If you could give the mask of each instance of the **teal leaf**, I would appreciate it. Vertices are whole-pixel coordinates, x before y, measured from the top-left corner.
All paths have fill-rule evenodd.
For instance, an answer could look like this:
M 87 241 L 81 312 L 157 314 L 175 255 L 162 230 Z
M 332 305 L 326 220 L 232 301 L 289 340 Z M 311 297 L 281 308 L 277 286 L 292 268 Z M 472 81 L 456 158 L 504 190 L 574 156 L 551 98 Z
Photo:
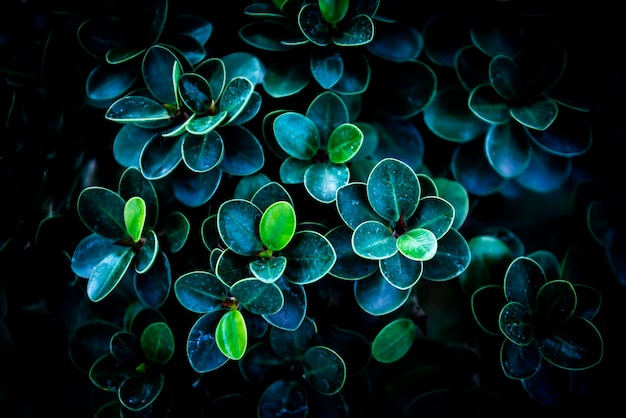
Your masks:
M 469 213 L 470 205 L 469 194 L 462 184 L 454 180 L 443 177 L 437 177 L 432 180 L 439 196 L 451 204 L 454 209 L 454 218 L 452 224 L 452 228 L 459 229 L 464 223 Z M 424 183 L 420 181 L 422 192 L 422 196 L 425 196 L 424 191 Z
M 226 173 L 237 176 L 243 176 L 255 173 L 261 169 L 265 162 L 265 157 L 262 145 L 253 133 L 245 127 L 235 125 L 223 127 L 219 130 L 224 142 L 224 156 L 219 165 L 219 168 Z
M 216 97 L 206 79 L 196 73 L 183 73 L 178 80 L 178 91 L 183 102 L 193 113 L 204 114 L 209 112 L 214 103 Z
M 195 372 L 204 373 L 220 368 L 230 359 L 224 355 L 216 344 L 215 331 L 218 323 L 224 314 L 224 310 L 219 310 L 202 315 L 193 325 L 187 338 L 187 357 L 192 368 Z
M 140 197 L 135 196 L 126 201 L 124 208 L 124 222 L 127 231 L 133 241 L 134 242 L 138 242 L 141 237 L 146 219 L 146 202 Z
M 373 274 L 360 280 L 354 281 L 354 292 L 357 303 L 365 312 L 375 316 L 382 316 L 393 312 L 400 308 L 408 299 L 411 292 L 410 288 L 406 290 L 399 289 L 388 282 L 378 271 Z
M 502 124 L 507 122 L 511 119 L 510 110 L 510 104 L 501 96 L 497 92 L 491 84 L 482 84 L 475 87 L 470 93 L 468 104 L 470 110 L 480 119 L 490 124 Z
M 167 215 L 164 222 L 162 230 L 168 250 L 172 253 L 177 253 L 184 245 L 186 243 L 190 233 L 190 223 L 187 217 L 181 211 L 174 211 Z
M 303 323 L 307 310 L 307 296 L 303 285 L 293 283 L 283 276 L 275 282 L 282 291 L 284 299 L 284 303 L 282 307 L 277 313 L 270 315 L 262 315 L 267 322 L 275 327 L 289 331 L 294 331 Z
M 248 101 L 245 105 L 241 112 L 238 113 L 237 117 L 229 121 L 228 124 L 232 126 L 238 126 L 250 121 L 257 115 L 261 108 L 262 104 L 262 96 L 258 91 L 253 91 Z
M 249 52 L 240 52 L 233 52 L 223 56 L 222 60 L 225 67 L 227 80 L 232 80 L 236 78 L 244 78 L 250 81 L 253 85 L 257 85 L 262 81 L 265 70 L 264 64 L 262 62 L 257 56 Z
M 177 85 L 178 81 L 175 77 L 176 72 L 175 69 L 182 67 L 176 55 L 166 47 L 161 45 L 152 45 L 145 53 L 142 64 L 142 71 L 144 82 L 149 91 L 156 99 L 160 103 L 171 105 L 177 105 L 178 99 Z
M 79 277 L 88 278 L 96 266 L 113 251 L 119 249 L 115 244 L 116 240 L 104 237 L 96 233 L 91 233 L 81 240 L 76 247 L 72 255 L 71 264 L 72 271 Z
M 304 115 L 294 112 L 287 112 L 278 116 L 273 123 L 273 132 L 280 147 L 291 156 L 303 160 L 308 160 L 313 158 L 317 153 L 320 147 L 321 141 L 319 132 L 314 122 Z
M 424 145 L 424 141 L 422 135 L 413 123 L 409 119 L 391 118 L 386 118 L 383 120 L 371 123 L 379 135 L 379 142 L 371 157 L 378 161 L 388 158 L 394 158 L 403 162 L 412 168 L 417 169 L 423 165 Z
M 134 273 L 134 285 L 135 291 L 139 299 L 145 306 L 156 309 L 160 308 L 167 300 L 171 291 L 172 284 L 171 269 L 169 260 L 164 252 L 158 252 L 157 256 L 149 270 L 142 274 Z
M 500 352 L 500 360 L 504 375 L 509 378 L 518 380 L 523 379 L 528 379 L 535 375 L 540 369 L 542 362 L 542 355 L 536 343 L 532 343 L 528 345 L 519 345 L 515 344 L 508 339 L 504 339 Z
M 303 182 L 308 193 L 316 200 L 325 204 L 329 204 L 335 201 L 338 188 L 348 183 L 350 174 L 349 169 L 345 164 L 337 164 L 330 162 L 312 164 L 305 170 Z
M 509 266 L 505 274 L 504 283 L 505 294 L 508 301 L 513 301 L 518 302 L 527 307 L 529 310 L 534 311 L 537 297 L 539 290 L 547 281 L 544 271 L 536 261 L 524 256 L 521 256 L 514 259 Z
M 135 269 L 137 273 L 142 274 L 149 270 L 154 263 L 159 253 L 159 243 L 157 235 L 154 230 L 149 230 L 146 234 L 144 243 L 143 244 L 135 259 Z
M 254 84 L 246 78 L 242 77 L 235 77 L 228 82 L 222 94 L 219 99 L 218 106 L 219 112 L 227 112 L 227 118 L 224 122 L 225 125 L 231 124 L 239 115 L 239 114 L 245 110 L 246 106 L 250 99 L 254 90 Z
M 346 280 L 357 280 L 368 276 L 374 273 L 378 268 L 378 264 L 373 260 L 368 260 L 358 256 L 353 250 L 351 241 L 352 235 L 352 231 L 347 225 L 339 225 L 326 233 L 325 236 L 331 244 L 337 256 L 337 260 L 329 272 L 329 274 L 335 277 Z
M 398 237 L 396 243 L 397 243 L 398 251 L 408 258 L 417 261 L 427 261 L 433 258 L 437 251 L 437 238 L 433 232 L 428 229 L 421 228 L 417 228 L 408 231 Z
M 513 106 L 510 113 L 511 117 L 523 125 L 529 128 L 539 130 L 545 130 L 552 124 L 557 117 L 558 113 L 558 106 L 552 99 L 538 99 L 528 104 Z
M 125 65 L 112 67 L 104 64 L 100 64 L 91 70 L 86 80 L 86 96 L 93 102 L 106 104 L 108 107 L 116 100 L 121 97 L 128 91 L 138 78 L 138 70 L 133 66 Z
M 603 338 L 596 326 L 586 319 L 579 317 L 573 317 L 564 323 L 559 325 L 552 334 L 540 339 L 538 342 L 543 358 L 553 365 L 570 370 L 584 370 L 599 364 L 603 357 Z
M 289 244 L 282 250 L 281 255 L 287 258 L 287 266 L 285 270 L 285 276 L 294 283 L 304 285 L 317 281 L 327 274 L 331 269 L 336 261 L 336 254 L 330 242 L 320 233 L 310 230 L 303 230 L 295 233 Z
M 261 240 L 266 247 L 273 251 L 279 251 L 289 244 L 296 230 L 296 216 L 294 208 L 289 202 L 283 201 L 279 201 L 270 205 L 263 213 L 260 221 L 259 230 Z
M 423 272 L 423 262 L 406 256 L 399 252 L 388 258 L 382 259 L 378 261 L 380 272 L 389 283 L 401 290 L 405 290 L 409 289 L 415 285 L 421 277 Z
M 541 287 L 537 294 L 536 309 L 544 318 L 552 324 L 560 324 L 571 318 L 575 311 L 577 304 L 577 296 L 573 285 L 566 280 L 551 280 Z
M 345 363 L 341 357 L 333 350 L 327 347 L 321 346 L 314 346 L 307 349 L 302 358 L 302 364 L 304 371 L 304 379 L 311 385 L 314 390 L 325 395 L 331 395 L 340 391 L 345 383 L 346 377 L 346 368 Z
M 145 177 L 150 180 L 157 180 L 168 176 L 178 165 L 182 160 L 182 155 L 181 144 L 183 140 L 183 136 L 168 138 L 160 136 L 155 136 L 145 146 L 142 151 L 140 157 L 140 168 Z
M 362 182 L 351 182 L 338 188 L 336 195 L 336 203 L 337 209 L 341 218 L 346 225 L 353 230 L 365 221 L 371 221 L 385 222 L 385 220 L 374 211 L 367 200 L 367 192 L 366 183 Z
M 318 84 L 325 89 L 331 89 L 339 82 L 344 73 L 344 61 L 342 55 L 332 51 L 328 51 L 325 49 L 316 49 L 311 52 L 310 57 L 310 73 Z M 310 76 L 306 79 L 310 81 Z
M 98 302 L 102 300 L 112 292 L 117 286 L 126 273 L 135 255 L 130 247 L 117 247 L 100 261 L 91 272 L 87 285 L 87 294 L 90 300 L 94 302 Z
M 185 135 L 181 145 L 182 158 L 186 166 L 191 170 L 195 172 L 206 172 L 216 167 L 221 162 L 224 155 L 224 144 L 221 136 L 215 131 L 211 131 L 202 135 L 195 135 L 190 133 Z
M 304 182 L 304 178 L 306 170 L 314 163 L 310 160 L 303 160 L 289 156 L 285 159 L 284 159 L 279 168 L 279 172 L 280 180 L 283 184 L 300 184 Z
M 563 185 L 570 176 L 572 169 L 572 159 L 548 153 L 534 146 L 530 161 L 525 171 L 514 179 L 526 189 L 539 193 L 547 193 L 556 190 Z
M 486 158 L 483 141 L 471 141 L 467 143 L 462 144 L 453 151 L 450 166 L 452 172 L 455 180 L 462 184 L 467 191 L 478 196 L 486 196 L 498 192 L 504 187 L 507 180 L 498 174 L 491 166 Z
M 220 126 L 225 124 L 225 122 L 229 114 L 225 111 L 221 111 L 213 115 L 206 115 L 198 116 L 194 118 L 186 125 L 186 129 L 189 133 L 197 135 L 203 135 L 208 133 Z
M 482 119 L 478 118 L 468 107 L 468 92 L 460 87 L 451 85 L 440 88 L 435 97 L 428 107 L 423 112 L 423 117 L 427 128 L 436 135 L 445 140 L 457 143 L 465 143 L 481 136 L 489 125 Z
M 218 347 L 223 354 L 228 358 L 232 360 L 238 360 L 242 358 L 246 350 L 248 337 L 247 330 L 244 318 L 239 310 L 229 310 L 220 318 L 215 331 L 215 340 Z
M 154 372 L 131 375 L 121 383 L 118 392 L 118 397 L 122 406 L 134 412 L 141 411 L 149 408 L 161 393 L 164 385 L 164 376 L 160 373 Z
M 393 321 L 384 326 L 376 335 L 372 343 L 372 356 L 378 361 L 382 363 L 392 363 L 397 361 L 407 354 L 411 347 L 417 336 L 417 328 L 411 319 L 405 318 L 401 318 Z
M 327 146 L 329 158 L 334 164 L 339 164 L 347 162 L 355 156 L 363 143 L 364 136 L 361 130 L 356 125 L 349 123 L 345 123 L 334 129 L 330 135 Z
M 558 156 L 567 157 L 573 157 L 582 155 L 588 152 L 592 145 L 593 136 L 591 122 L 580 112 L 563 107 L 559 107 L 558 116 L 546 129 L 540 130 L 525 128 L 526 134 L 542 149 L 547 152 Z
M 333 43 L 338 46 L 343 47 L 354 47 L 366 45 L 374 39 L 375 28 L 372 18 L 364 14 L 360 14 L 351 18 L 342 28 L 340 32 L 333 37 Z
M 124 221 L 124 210 L 125 202 L 119 194 L 105 188 L 98 186 L 91 186 L 82 190 L 78 198 L 77 207 L 78 213 L 83 224 L 90 230 L 106 238 L 121 240 L 129 238 Z
M 169 326 L 163 322 L 155 322 L 147 326 L 142 333 L 140 339 L 141 348 L 147 359 L 152 362 L 159 364 L 166 364 L 173 357 L 175 346 L 174 336 Z
M 284 303 L 284 299 L 281 290 L 276 284 L 265 282 L 256 278 L 245 278 L 236 282 L 230 289 L 231 294 L 242 304 L 244 308 L 254 314 L 261 315 L 271 315 L 277 313 L 282 307 Z
M 436 239 L 439 239 L 447 233 L 451 228 L 455 218 L 455 210 L 451 203 L 440 197 L 436 196 L 428 196 L 421 199 L 417 209 L 407 225 L 408 228 L 421 228 L 426 229 L 433 233 Z
M 397 253 L 398 249 L 396 245 L 396 240 L 393 236 L 391 231 L 387 226 L 380 222 L 376 221 L 365 221 L 356 227 L 352 236 L 352 246 L 355 253 L 359 256 L 367 259 L 376 260 L 387 258 L 392 256 Z
M 248 268 L 249 264 L 251 261 L 252 256 L 247 256 L 241 255 L 229 249 L 225 249 L 220 253 L 215 266 L 215 272 L 217 276 L 226 286 L 230 287 L 239 280 L 250 275 Z
M 426 63 L 416 60 L 411 60 L 400 62 L 385 62 L 384 67 L 385 74 L 393 74 L 393 77 L 389 77 L 385 79 L 384 88 L 386 95 L 384 106 L 381 105 L 381 111 L 392 116 L 405 119 L 415 116 L 425 109 L 432 101 L 435 97 L 437 92 L 437 77 L 434 71 Z
M 263 87 L 267 94 L 274 98 L 280 98 L 292 96 L 303 90 L 311 82 L 311 75 L 306 63 L 298 61 L 294 63 L 287 63 L 277 60 L 268 66 L 262 83 Z
M 280 359 L 286 362 L 290 362 L 299 361 L 307 350 L 309 348 L 319 343 L 320 339 L 317 326 L 315 322 L 310 318 L 306 317 L 297 329 L 292 331 L 278 328 L 271 328 L 269 335 L 269 343 L 274 353 L 278 355 Z
M 267 206 L 254 201 L 253 196 L 264 186 L 273 181 L 265 173 L 259 172 L 240 177 L 233 193 L 233 197 L 248 200 L 257 205 L 263 211 Z
M 218 209 L 217 220 L 218 229 L 220 236 L 227 247 L 238 254 L 247 256 L 255 254 L 263 249 L 263 244 L 259 235 L 259 225 L 262 215 L 261 211 L 255 205 L 248 201 L 240 199 L 234 199 L 223 202 Z
M 140 163 L 140 157 L 143 147 L 154 138 L 161 135 L 158 130 L 144 128 L 131 124 L 125 124 L 118 132 L 114 140 L 113 147 L 113 154 L 115 161 L 123 167 L 139 167 Z
M 122 123 L 148 123 L 169 121 L 172 116 L 167 108 L 158 102 L 148 97 L 142 96 L 137 96 L 129 95 L 116 100 L 107 110 L 104 117 L 115 122 Z
M 316 96 L 311 102 L 307 108 L 306 113 L 306 117 L 310 119 L 316 126 L 320 136 L 322 148 L 328 147 L 327 142 L 332 132 L 340 126 L 349 122 L 350 118 L 349 110 L 344 100 L 337 94 L 331 91 L 324 91 Z
M 208 82 L 213 99 L 216 100 L 220 97 L 226 84 L 226 69 L 223 60 L 218 58 L 207 58 L 198 64 L 194 69 L 194 73 L 199 75 L 205 79 Z
M 206 313 L 215 311 L 221 308 L 223 301 L 228 297 L 228 287 L 212 273 L 201 271 L 193 271 L 182 275 L 174 282 L 174 293 L 179 303 L 185 308 L 196 313 Z
M 315 45 L 323 47 L 328 45 L 331 40 L 331 35 L 330 31 L 331 27 L 322 14 L 317 5 L 313 4 L 307 4 L 300 8 L 298 16 L 298 24 L 303 34 L 309 41 Z
M 369 52 L 378 57 L 386 60 L 399 62 L 417 59 L 423 50 L 424 46 L 423 36 L 414 26 L 402 21 L 397 20 L 390 22 L 376 21 L 375 36 L 366 46 Z
M 293 201 L 289 193 L 281 183 L 273 181 L 268 181 L 256 190 L 249 200 L 256 205 L 263 212 L 272 204 L 279 201 L 284 201 L 293 206 Z
M 194 173 L 187 170 L 177 170 L 174 174 L 174 178 L 172 184 L 172 190 L 176 199 L 188 207 L 198 207 L 210 200 L 216 191 L 221 182 L 223 171 L 216 168 L 206 172 L 198 173 Z
M 501 285 L 489 284 L 478 288 L 471 294 L 471 307 L 473 316 L 480 328 L 491 336 L 501 336 L 500 325 L 500 315 L 501 309 L 507 302 Z
M 392 222 L 397 222 L 401 216 L 407 219 L 414 213 L 417 208 L 420 195 L 420 185 L 415 171 L 405 163 L 399 160 L 392 158 L 385 158 L 378 163 L 371 171 L 367 181 L 367 197 L 373 209 L 383 218 Z
M 521 75 L 520 70 L 515 61 L 510 57 L 502 55 L 494 56 L 489 66 L 489 75 L 491 83 L 493 87 L 499 95 L 508 100 L 517 96 L 522 86 Z
M 514 344 L 522 346 L 529 345 L 534 338 L 534 328 L 531 319 L 531 313 L 527 307 L 527 306 L 519 302 L 508 302 L 502 309 L 499 316 L 499 327 L 503 335 Z
M 486 156 L 491 167 L 504 179 L 516 178 L 520 176 L 529 168 L 533 152 L 531 145 L 526 135 L 516 126 L 510 123 L 502 125 L 494 125 L 490 128 L 486 139 L 485 146 Z M 531 175 L 527 175 L 525 178 L 532 179 Z M 548 186 L 551 182 L 545 182 Z M 531 170 L 527 172 L 530 174 Z
M 267 283 L 272 283 L 282 276 L 285 270 L 287 263 L 287 259 L 283 256 L 276 256 L 268 259 L 256 259 L 250 262 L 249 267 L 251 273 L 258 279 Z
M 285 411 L 290 411 L 289 414 L 291 418 L 306 418 L 308 411 L 308 398 L 304 386 L 296 380 L 284 379 L 279 379 L 270 384 L 262 393 L 258 402 L 258 410 L 263 412 L 258 416 L 265 418 L 280 416 Z
M 467 242 L 460 232 L 451 228 L 446 234 L 437 241 L 437 252 L 433 258 L 424 262 L 424 268 L 423 277 L 433 281 L 443 281 L 452 279 L 456 277 L 466 270 L 470 263 L 471 259 L 471 253 Z

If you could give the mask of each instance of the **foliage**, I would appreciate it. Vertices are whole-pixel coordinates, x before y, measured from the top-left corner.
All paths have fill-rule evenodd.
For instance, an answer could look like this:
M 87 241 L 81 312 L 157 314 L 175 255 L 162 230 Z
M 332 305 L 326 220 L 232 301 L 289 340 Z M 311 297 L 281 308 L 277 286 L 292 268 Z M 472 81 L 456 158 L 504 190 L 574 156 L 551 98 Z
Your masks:
M 625 283 L 624 243 L 622 175 L 611 162 L 624 156 L 623 91 L 610 82 L 624 80 L 616 53 L 584 47 L 608 45 L 597 33 L 581 40 L 585 17 L 561 2 L 484 1 L 464 5 L 430 2 L 415 7 L 393 0 L 288 0 L 228 2 L 208 11 L 187 0 L 100 1 L 89 5 L 71 1 L 23 2 L 7 7 L 0 28 L 3 135 L 0 174 L 7 198 L 1 203 L 0 260 L 7 266 L 0 282 L 0 405 L 30 417 L 75 409 L 78 415 L 105 417 L 213 415 L 320 417 L 466 415 L 519 412 L 532 416 L 576 412 L 579 405 L 618 403 L 618 390 L 601 375 L 624 367 L 618 340 Z

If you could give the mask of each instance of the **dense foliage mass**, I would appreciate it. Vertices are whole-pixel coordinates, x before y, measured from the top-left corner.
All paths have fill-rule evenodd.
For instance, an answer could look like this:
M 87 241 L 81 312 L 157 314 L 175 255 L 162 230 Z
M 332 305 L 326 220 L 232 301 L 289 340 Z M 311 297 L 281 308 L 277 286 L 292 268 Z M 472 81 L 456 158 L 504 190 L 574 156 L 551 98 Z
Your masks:
M 183 0 L 95 1 L 11 1 L 0 18 L 1 129 L 0 174 L 5 198 L 0 203 L 0 259 L 6 271 L 0 280 L 0 411 L 26 417 L 68 414 L 103 417 L 254 416 L 262 417 L 471 416 L 518 413 L 539 416 L 578 412 L 582 405 L 619 406 L 620 387 L 604 377 L 626 367 L 618 342 L 623 328 L 621 307 L 626 298 L 626 231 L 620 216 L 626 202 L 621 189 L 626 127 L 623 119 L 626 67 L 623 56 L 609 47 L 623 32 L 610 18 L 560 2 L 496 1 L 409 3 L 395 0 L 257 0 L 204 4 Z

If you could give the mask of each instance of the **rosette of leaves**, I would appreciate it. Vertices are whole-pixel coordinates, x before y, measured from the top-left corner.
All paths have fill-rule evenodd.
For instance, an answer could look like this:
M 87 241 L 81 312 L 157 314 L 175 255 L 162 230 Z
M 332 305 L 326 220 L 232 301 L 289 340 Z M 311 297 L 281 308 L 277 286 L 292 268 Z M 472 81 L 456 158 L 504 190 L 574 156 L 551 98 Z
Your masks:
M 333 231 L 332 243 L 339 247 L 337 265 L 341 265 L 342 270 L 336 269 L 335 274 L 355 281 L 355 295 L 360 306 L 366 311 L 375 315 L 387 314 L 399 308 L 408 298 L 411 290 L 421 277 L 435 281 L 445 281 L 456 277 L 466 269 L 470 261 L 469 245 L 458 230 L 464 219 L 468 202 L 464 189 L 454 182 L 457 187 L 449 187 L 442 181 L 442 189 L 451 195 L 460 193 L 461 199 L 454 198 L 455 205 L 440 195 L 435 182 L 424 174 L 418 174 L 407 164 L 394 158 L 384 158 L 373 167 L 366 182 L 352 182 L 338 189 L 336 203 L 338 211 L 347 228 Z M 369 269 L 362 266 L 351 268 L 342 260 L 354 260 L 355 256 L 368 262 Z M 459 218 L 455 217 L 458 208 Z
M 189 233 L 189 222 L 181 212 L 171 212 L 163 225 L 157 225 L 159 208 L 156 191 L 151 183 L 142 176 L 138 169 L 132 167 L 125 170 L 119 181 L 118 192 L 99 186 L 91 186 L 82 190 L 78 198 L 77 205 L 78 214 L 82 222 L 91 232 L 78 243 L 72 255 L 71 266 L 74 273 L 80 277 L 88 279 L 87 294 L 90 300 L 96 302 L 101 301 L 114 291 L 120 282 L 126 277 L 133 281 L 135 293 L 147 306 L 156 308 L 164 303 L 171 289 L 171 271 L 169 261 L 164 249 L 174 253 L 180 250 L 186 241 Z
M 268 339 L 257 343 L 248 350 L 238 365 L 244 379 L 254 385 L 265 386 L 258 403 L 257 412 L 259 417 L 274 417 L 288 412 L 290 416 L 305 417 L 325 417 L 329 416 L 348 417 L 348 408 L 346 402 L 340 392 L 346 381 L 346 364 L 338 352 L 324 345 L 314 322 L 308 316 L 297 329 L 291 331 L 275 328 L 270 330 Z
M 125 167 L 138 166 L 146 178 L 156 180 L 170 176 L 174 196 L 185 205 L 195 207 L 207 202 L 219 186 L 223 173 L 240 177 L 258 171 L 264 164 L 263 148 L 254 134 L 242 125 L 256 115 L 261 105 L 261 95 L 253 89 L 263 73 L 263 66 L 257 58 L 248 53 L 232 53 L 222 58 L 208 58 L 193 66 L 173 48 L 159 44 L 149 48 L 143 57 L 142 72 L 145 88 L 137 90 L 115 101 L 107 110 L 105 115 L 107 119 L 124 125 L 116 136 L 113 149 L 116 161 Z
M 136 309 L 136 305 L 130 305 L 128 311 L 127 327 L 121 327 L 114 323 L 102 321 L 88 321 L 79 326 L 70 337 L 68 343 L 70 357 L 77 368 L 87 373 L 91 382 L 98 388 L 108 392 L 117 392 L 117 399 L 102 405 L 97 414 L 131 414 L 144 413 L 153 416 L 166 416 L 171 402 L 171 397 L 165 388 L 165 368 L 172 358 L 175 350 L 175 339 L 171 329 L 160 312 L 149 308 Z
M 347 184 L 350 179 L 349 163 L 357 156 L 363 144 L 365 136 L 359 125 L 351 122 L 346 104 L 337 94 L 327 91 L 317 96 L 309 105 L 305 114 L 289 111 L 275 112 L 267 117 L 265 123 L 272 125 L 266 129 L 265 139 L 284 159 L 278 170 L 282 184 L 303 184 L 308 194 L 316 200 L 323 203 L 332 203 L 335 199 L 337 189 L 341 186 Z
M 434 101 L 424 112 L 424 120 L 431 131 L 441 138 L 458 144 L 450 164 L 455 178 L 474 194 L 485 195 L 498 192 L 511 181 L 528 190 L 543 193 L 558 189 L 568 178 L 571 171 L 571 159 L 588 152 L 592 141 L 591 125 L 586 115 L 589 109 L 586 105 L 561 96 L 558 88 L 566 73 L 567 51 L 562 44 L 550 41 L 538 34 L 542 42 L 535 42 L 533 36 L 521 37 L 521 33 L 532 33 L 531 22 L 512 22 L 505 18 L 501 22 L 473 24 L 469 29 L 471 43 L 457 47 L 453 61 L 447 63 L 453 66 L 461 86 L 452 85 L 440 90 Z M 449 18 L 441 17 L 430 22 L 424 39 L 433 55 L 443 55 L 441 41 L 434 36 L 450 24 Z M 480 137 L 484 140 L 473 140 Z
M 313 0 L 278 0 L 274 1 L 257 1 L 245 8 L 245 14 L 257 20 L 240 28 L 239 35 L 248 44 L 260 50 L 281 55 L 268 66 L 263 83 L 264 88 L 272 97 L 284 97 L 296 94 L 314 80 L 321 88 L 341 94 L 360 94 L 367 90 L 370 83 L 372 56 L 395 62 L 414 60 L 421 52 L 423 43 L 421 36 L 411 25 L 399 23 L 392 19 L 377 16 L 380 0 Z M 412 81 L 416 85 L 415 81 L 421 78 L 415 77 Z M 388 84 L 394 82 L 387 79 Z
M 476 289 L 471 297 L 471 306 L 474 317 L 481 328 L 491 335 L 503 337 L 500 353 L 501 367 L 506 377 L 521 381 L 525 390 L 533 399 L 546 404 L 552 404 L 573 389 L 575 373 L 596 366 L 603 358 L 603 337 L 593 321 L 601 307 L 601 293 L 594 288 L 585 284 L 570 281 L 567 276 L 573 272 L 571 265 L 576 262 L 575 257 L 567 257 L 562 264 L 550 251 L 537 251 L 529 255 L 516 257 L 507 267 L 502 284 L 489 284 Z
M 167 0 L 141 0 L 131 4 L 120 2 L 111 2 L 112 10 L 103 11 L 99 14 L 88 18 L 81 23 L 77 30 L 77 38 L 84 51 L 96 59 L 98 63 L 90 71 L 86 81 L 86 94 L 89 104 L 96 107 L 105 108 L 130 90 L 140 75 L 142 58 L 147 49 L 159 42 L 165 42 L 173 45 L 192 63 L 197 63 L 206 56 L 205 44 L 212 35 L 213 24 L 198 15 L 182 15 L 172 16 L 168 15 L 169 7 Z

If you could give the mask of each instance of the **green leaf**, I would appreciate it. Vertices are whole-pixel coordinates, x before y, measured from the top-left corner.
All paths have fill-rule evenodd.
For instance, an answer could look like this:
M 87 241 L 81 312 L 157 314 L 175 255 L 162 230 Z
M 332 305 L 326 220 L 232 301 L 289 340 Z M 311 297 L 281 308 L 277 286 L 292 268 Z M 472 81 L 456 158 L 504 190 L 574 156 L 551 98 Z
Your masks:
M 140 340 L 141 347 L 147 359 L 158 364 L 165 364 L 173 357 L 175 345 L 174 336 L 169 326 L 163 322 L 155 322 L 147 326 L 141 335 Z
M 405 256 L 416 261 L 426 261 L 432 259 L 435 255 L 437 251 L 437 238 L 434 233 L 427 229 L 421 228 L 417 228 L 406 232 L 406 233 L 399 236 L 396 242 L 399 251 Z
M 364 137 L 363 132 L 355 125 L 350 123 L 346 123 L 339 126 L 333 130 L 328 139 L 328 149 L 329 159 L 334 163 L 339 164 L 347 162 L 355 156 L 359 150 L 363 142 Z
M 307 117 L 301 114 L 294 112 L 287 112 L 278 116 L 273 123 L 273 131 L 277 141 L 281 148 L 291 156 L 298 159 L 305 160 L 312 159 L 317 153 L 320 147 L 321 141 L 319 132 L 315 124 Z
M 318 2 L 321 13 L 325 20 L 331 24 L 335 24 L 341 21 L 346 15 L 348 10 L 349 4 L 349 0 L 319 0 Z
M 247 330 L 244 318 L 239 310 L 229 310 L 220 318 L 215 331 L 215 340 L 218 347 L 223 354 L 228 358 L 232 360 L 238 360 L 242 358 L 245 352 L 247 344 Z
M 238 281 L 231 287 L 230 292 L 248 311 L 258 315 L 271 315 L 277 313 L 282 307 L 284 303 L 284 299 L 281 290 L 276 284 L 265 282 L 256 278 L 246 278 Z
M 304 371 L 304 377 L 314 390 L 325 395 L 331 395 L 340 391 L 344 384 L 346 379 L 346 368 L 345 363 L 341 357 L 333 350 L 327 347 L 321 346 L 315 346 L 308 349 L 304 354 L 302 358 L 302 364 Z
M 120 178 L 118 188 L 118 193 L 123 199 L 127 200 L 133 197 L 140 197 L 144 200 L 146 208 L 146 219 L 144 225 L 144 229 L 153 229 L 157 223 L 159 212 L 158 196 L 153 184 L 143 176 L 141 172 L 137 166 L 132 166 L 125 169 Z
M 103 259 L 97 264 L 91 273 L 87 285 L 87 294 L 90 300 L 94 302 L 100 301 L 110 294 L 117 286 L 126 273 L 135 255 L 134 251 L 129 247 L 116 247 Z
M 279 201 L 270 205 L 264 212 L 261 218 L 259 228 L 260 237 L 264 245 L 269 249 L 273 251 L 280 251 L 291 241 L 296 229 L 296 216 L 294 208 L 289 202 L 283 201 Z
M 418 178 L 414 170 L 405 163 L 399 160 L 392 158 L 385 158 L 378 163 L 371 171 L 367 181 L 367 196 L 372 207 L 382 218 L 392 222 L 397 222 L 402 215 L 406 221 L 416 210 L 420 196 L 420 187 Z
M 401 318 L 393 321 L 384 326 L 378 333 L 373 340 L 371 349 L 373 357 L 378 361 L 384 363 L 392 363 L 397 361 L 407 353 L 412 345 L 417 335 L 417 328 L 413 321 L 407 318 Z
M 146 205 L 144 200 L 140 197 L 135 196 L 129 199 L 126 203 L 124 209 L 124 222 L 129 235 L 133 242 L 137 242 L 141 237 L 146 217 Z

